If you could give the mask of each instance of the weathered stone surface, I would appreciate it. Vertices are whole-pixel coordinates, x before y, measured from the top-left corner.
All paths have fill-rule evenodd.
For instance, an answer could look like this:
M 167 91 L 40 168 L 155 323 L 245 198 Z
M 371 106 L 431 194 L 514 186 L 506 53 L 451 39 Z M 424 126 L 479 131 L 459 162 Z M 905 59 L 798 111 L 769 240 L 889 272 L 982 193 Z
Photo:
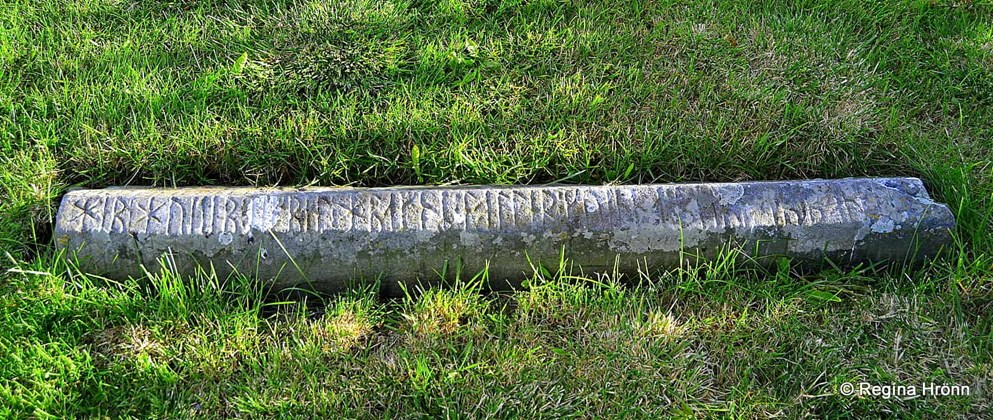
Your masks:
M 520 281 L 532 272 L 528 259 L 556 265 L 561 250 L 587 271 L 612 271 L 617 260 L 621 272 L 635 273 L 639 267 L 660 268 L 678 266 L 681 257 L 712 258 L 728 245 L 739 247 L 762 262 L 783 255 L 805 264 L 822 264 L 826 258 L 843 265 L 864 262 L 923 260 L 949 245 L 954 219 L 947 206 L 932 201 L 919 180 L 911 177 L 740 183 L 601 186 L 402 188 L 366 189 L 328 188 L 288 189 L 218 188 L 76 190 L 64 196 L 56 221 L 56 244 L 76 256 L 83 270 L 115 278 L 143 275 L 142 265 L 154 273 L 163 257 L 182 273 L 192 273 L 198 265 L 212 266 L 223 276 L 235 269 L 242 274 L 277 280 L 276 286 L 308 286 L 322 290 L 334 290 L 382 276 L 389 293 L 398 281 L 438 280 L 440 272 L 454 273 L 456 265 L 469 274 L 481 271 L 487 262 L 493 284 Z

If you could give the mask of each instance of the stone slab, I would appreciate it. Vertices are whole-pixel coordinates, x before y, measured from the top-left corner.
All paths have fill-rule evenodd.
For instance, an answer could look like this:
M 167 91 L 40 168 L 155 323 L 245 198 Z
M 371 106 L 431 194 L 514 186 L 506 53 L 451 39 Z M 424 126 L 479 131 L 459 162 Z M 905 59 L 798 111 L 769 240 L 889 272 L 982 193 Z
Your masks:
M 826 258 L 842 266 L 868 262 L 905 262 L 927 260 L 949 245 L 954 221 L 948 206 L 932 201 L 920 180 L 913 178 L 851 178 L 847 179 L 731 183 L 594 186 L 335 188 L 278 189 L 266 188 L 115 188 L 71 191 L 62 199 L 55 228 L 56 246 L 71 253 L 84 271 L 119 279 L 142 276 L 145 268 L 155 273 L 162 258 L 183 274 L 192 274 L 198 266 L 212 266 L 222 276 L 234 270 L 254 278 L 276 279 L 276 287 L 302 286 L 330 292 L 381 278 L 387 293 L 395 293 L 397 282 L 438 281 L 442 272 L 477 273 L 487 265 L 493 285 L 516 284 L 530 275 L 534 261 L 555 267 L 561 251 L 588 272 L 612 270 L 635 274 L 639 269 L 677 267 L 682 259 L 713 258 L 729 246 L 740 248 L 760 262 L 784 255 L 806 265 L 823 264 Z

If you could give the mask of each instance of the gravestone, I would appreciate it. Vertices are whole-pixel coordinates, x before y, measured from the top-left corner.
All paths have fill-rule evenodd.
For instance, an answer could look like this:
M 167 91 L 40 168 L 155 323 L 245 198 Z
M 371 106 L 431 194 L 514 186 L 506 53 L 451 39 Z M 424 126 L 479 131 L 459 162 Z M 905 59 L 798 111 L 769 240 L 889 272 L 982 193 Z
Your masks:
M 595 186 L 332 188 L 279 189 L 269 188 L 115 188 L 71 191 L 63 197 L 55 228 L 56 245 L 76 258 L 82 270 L 116 279 L 158 271 L 161 261 L 184 275 L 192 275 L 198 267 L 211 267 L 223 276 L 235 271 L 254 278 L 276 279 L 275 287 L 301 286 L 329 292 L 381 278 L 386 293 L 397 293 L 397 282 L 437 281 L 443 272 L 450 278 L 458 269 L 470 276 L 487 267 L 492 286 L 513 285 L 531 275 L 534 264 L 556 267 L 561 252 L 589 273 L 677 267 L 681 261 L 712 259 L 733 246 L 763 264 L 785 255 L 802 266 L 819 267 L 828 259 L 842 266 L 864 263 L 926 261 L 950 245 L 954 219 L 948 207 L 931 200 L 920 180 L 913 178 L 852 178 L 848 179 L 729 183 Z

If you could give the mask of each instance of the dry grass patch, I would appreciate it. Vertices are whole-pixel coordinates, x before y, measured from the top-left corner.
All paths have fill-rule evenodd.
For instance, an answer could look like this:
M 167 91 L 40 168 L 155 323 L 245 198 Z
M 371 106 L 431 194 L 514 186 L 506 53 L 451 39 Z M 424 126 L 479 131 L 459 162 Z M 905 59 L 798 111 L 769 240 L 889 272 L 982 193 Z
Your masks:
M 166 361 L 167 355 L 166 346 L 161 342 L 159 337 L 146 327 L 141 325 L 125 325 L 107 328 L 95 334 L 92 339 L 92 346 L 93 352 L 97 359 L 106 363 L 118 363 L 134 361 L 140 361 L 148 363 L 162 363 Z
M 482 331 L 481 319 L 489 309 L 489 303 L 475 290 L 471 288 L 464 288 L 456 290 L 438 289 L 432 289 L 425 292 L 413 301 L 409 300 L 402 316 L 404 320 L 401 330 L 413 338 L 434 338 L 476 333 Z
M 373 336 L 375 324 L 369 317 L 350 309 L 346 309 L 338 313 L 324 317 L 311 323 L 309 335 L 321 345 L 323 351 L 328 352 L 338 351 L 347 352 L 363 344 Z

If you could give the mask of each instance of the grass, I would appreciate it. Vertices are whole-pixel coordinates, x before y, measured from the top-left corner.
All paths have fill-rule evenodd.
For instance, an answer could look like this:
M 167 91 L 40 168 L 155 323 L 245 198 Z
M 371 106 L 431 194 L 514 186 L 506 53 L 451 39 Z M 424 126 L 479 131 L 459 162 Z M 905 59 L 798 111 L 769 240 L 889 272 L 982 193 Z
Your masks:
M 0 5 L 0 317 L 0 417 L 151 416 L 473 416 L 724 416 L 728 417 L 886 415 L 920 417 L 989 415 L 993 364 L 993 5 L 980 1 L 669 2 L 499 1 L 9 0 Z M 68 188 L 119 185 L 325 185 L 605 183 L 712 181 L 885 175 L 916 175 L 956 213 L 958 248 L 943 262 L 915 271 L 836 270 L 802 277 L 785 265 L 775 272 L 737 270 L 718 265 L 626 280 L 570 270 L 534 278 L 519 294 L 494 296 L 480 293 L 472 280 L 445 289 L 413 290 L 405 300 L 385 300 L 366 292 L 275 301 L 246 279 L 157 277 L 114 283 L 76 272 L 51 250 L 50 229 L 58 199 Z M 971 396 L 881 399 L 839 396 L 838 386 L 845 381 L 897 384 L 928 382 L 974 385 Z

